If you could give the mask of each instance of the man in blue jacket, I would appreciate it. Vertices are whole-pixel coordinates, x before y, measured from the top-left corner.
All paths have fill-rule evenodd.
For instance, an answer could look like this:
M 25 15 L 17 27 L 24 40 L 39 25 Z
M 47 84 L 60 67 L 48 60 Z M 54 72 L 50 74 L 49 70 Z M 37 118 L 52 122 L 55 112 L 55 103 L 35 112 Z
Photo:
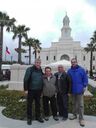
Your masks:
M 79 114 L 79 122 L 81 126 L 85 126 L 83 115 L 84 113 L 84 105 L 83 96 L 85 89 L 86 91 L 86 87 L 88 84 L 88 79 L 87 75 L 85 71 L 82 67 L 78 65 L 77 61 L 74 57 L 71 61 L 71 65 L 72 65 L 70 69 L 69 68 L 68 73 L 70 76 L 72 81 L 71 92 L 72 90 L 73 104 L 73 114 L 71 118 L 70 116 L 70 120 L 76 119 L 77 117 L 77 111 Z

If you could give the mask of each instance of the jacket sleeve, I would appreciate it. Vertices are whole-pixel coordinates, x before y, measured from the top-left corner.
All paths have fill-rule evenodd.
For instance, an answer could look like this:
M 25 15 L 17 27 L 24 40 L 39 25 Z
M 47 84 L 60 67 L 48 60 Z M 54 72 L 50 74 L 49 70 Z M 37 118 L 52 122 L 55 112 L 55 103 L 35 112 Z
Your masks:
M 28 89 L 29 84 L 30 80 L 31 70 L 31 68 L 27 68 L 26 72 L 25 73 L 24 80 L 23 81 L 24 91 L 27 91 Z
M 70 76 L 67 74 L 67 78 L 68 88 L 68 93 L 72 93 L 71 92 L 72 88 L 71 90 L 72 85 L 72 81 Z
M 83 85 L 84 87 L 88 86 L 88 78 L 87 74 L 83 68 Z
M 72 79 L 69 71 L 68 69 L 67 76 L 68 74 L 67 80 L 68 78 L 68 85 L 69 87 L 68 92 L 71 93 L 72 93 Z
M 56 72 L 54 75 L 56 79 L 55 82 L 56 92 L 58 89 L 58 76 Z

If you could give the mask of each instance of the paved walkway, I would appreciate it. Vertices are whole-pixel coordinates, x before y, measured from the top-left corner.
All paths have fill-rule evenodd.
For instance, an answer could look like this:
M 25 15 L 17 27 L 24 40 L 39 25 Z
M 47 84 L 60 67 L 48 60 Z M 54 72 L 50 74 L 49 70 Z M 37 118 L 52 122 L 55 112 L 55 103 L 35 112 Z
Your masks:
M 72 120 L 72 121 L 68 119 L 67 121 L 62 121 L 62 119 L 59 119 L 59 121 L 54 121 L 52 117 L 50 117 L 49 121 L 45 121 L 44 123 L 40 123 L 36 121 L 33 121 L 31 126 L 27 125 L 26 122 L 27 121 L 16 120 L 8 118 L 2 115 L 1 111 L 5 108 L 1 107 L 0 108 L 0 128 L 81 128 L 81 127 L 78 122 L 78 119 L 74 120 Z M 96 117 L 90 116 L 84 116 L 85 120 L 85 127 L 83 128 L 96 128 Z M 70 117 L 70 114 L 69 115 Z
M 10 82 L 11 81 L 0 81 L 0 85 L 8 85 Z
M 93 87 L 96 88 L 96 81 L 92 80 L 93 79 L 88 79 L 89 84 Z

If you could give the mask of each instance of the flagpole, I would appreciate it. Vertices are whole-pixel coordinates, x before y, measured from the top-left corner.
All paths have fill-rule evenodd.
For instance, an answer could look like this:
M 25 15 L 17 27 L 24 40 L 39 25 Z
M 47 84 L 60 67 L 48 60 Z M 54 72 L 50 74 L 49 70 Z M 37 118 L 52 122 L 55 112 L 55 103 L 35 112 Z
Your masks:
M 13 60 L 13 56 L 11 56 L 11 64 Z
M 9 52 L 7 45 L 6 47 L 5 51 L 6 49 L 5 54 L 5 62 L 6 60 L 6 56 L 7 58 L 6 54 L 10 54 L 10 50 Z
M 5 63 L 6 61 L 6 48 L 5 50 Z

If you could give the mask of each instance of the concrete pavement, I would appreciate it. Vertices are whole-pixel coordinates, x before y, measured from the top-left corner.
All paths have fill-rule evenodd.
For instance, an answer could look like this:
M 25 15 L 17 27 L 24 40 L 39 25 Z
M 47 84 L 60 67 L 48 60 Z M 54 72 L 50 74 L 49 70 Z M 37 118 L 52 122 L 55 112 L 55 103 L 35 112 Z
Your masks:
M 88 79 L 88 82 L 92 87 L 96 88 L 96 81 L 92 80 L 93 79 Z
M 50 121 L 45 121 L 44 123 L 40 123 L 36 121 L 33 121 L 31 126 L 30 124 L 30 126 L 26 124 L 26 121 L 16 120 L 8 118 L 3 115 L 2 116 L 2 111 L 4 108 L 5 107 L 0 107 L 0 128 L 81 128 L 81 126 L 79 124 L 78 119 L 74 120 L 69 120 L 69 119 L 66 121 L 61 121 L 63 120 L 59 118 L 59 121 L 54 121 L 54 120 L 51 116 L 49 120 Z M 84 116 L 85 120 L 85 127 L 83 128 L 96 128 L 96 117 L 94 116 Z M 69 116 L 71 115 L 70 113 Z
M 10 82 L 11 81 L 0 81 L 0 85 L 8 85 Z

